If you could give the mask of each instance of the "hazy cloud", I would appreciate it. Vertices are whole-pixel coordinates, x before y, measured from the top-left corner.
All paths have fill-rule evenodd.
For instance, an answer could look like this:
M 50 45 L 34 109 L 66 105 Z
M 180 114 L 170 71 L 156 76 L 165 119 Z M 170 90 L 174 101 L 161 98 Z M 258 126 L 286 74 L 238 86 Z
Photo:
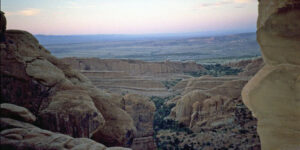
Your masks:
M 234 0 L 234 2 L 239 3 L 245 3 L 258 1 L 256 0 Z
M 26 9 L 15 12 L 7 12 L 7 15 L 10 16 L 16 15 L 25 16 L 33 16 L 39 14 L 41 10 L 40 9 L 30 8 L 28 9 Z
M 224 5 L 231 4 L 234 2 L 230 0 L 222 0 L 217 2 L 211 3 L 202 3 L 201 2 L 200 7 L 212 7 Z
M 238 4 L 245 3 L 254 2 L 257 0 L 218 0 L 220 1 L 209 3 L 202 3 L 201 2 L 200 7 L 216 7 L 224 5 L 233 4 Z

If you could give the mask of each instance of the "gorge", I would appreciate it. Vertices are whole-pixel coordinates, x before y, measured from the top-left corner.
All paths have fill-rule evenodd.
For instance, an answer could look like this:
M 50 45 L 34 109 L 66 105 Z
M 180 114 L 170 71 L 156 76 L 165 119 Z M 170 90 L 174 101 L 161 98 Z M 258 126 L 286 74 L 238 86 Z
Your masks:
M 17 30 L 6 30 L 6 41 L 0 43 L 1 56 L 0 69 L 1 73 L 0 136 L 0 143 L 1 149 L 14 150 L 77 150 L 81 149 L 90 150 L 122 150 L 131 149 L 135 150 L 172 149 L 198 149 L 209 150 L 213 149 L 276 150 L 296 150 L 300 149 L 300 53 L 300 1 L 296 0 L 259 0 L 259 15 L 257 25 L 257 40 L 261 48 L 262 58 L 257 58 L 221 64 L 199 64 L 191 61 L 183 62 L 166 61 L 162 62 L 147 62 L 139 60 L 119 59 L 81 58 L 76 57 L 56 58 L 31 34 L 25 31 Z

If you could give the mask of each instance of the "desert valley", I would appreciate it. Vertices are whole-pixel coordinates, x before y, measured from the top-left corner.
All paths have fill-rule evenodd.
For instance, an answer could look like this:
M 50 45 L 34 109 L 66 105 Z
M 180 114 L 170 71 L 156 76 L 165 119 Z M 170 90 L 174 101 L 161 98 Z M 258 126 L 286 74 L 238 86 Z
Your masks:
M 0 130 L 0 149 L 9 150 L 172 150 L 298 150 L 300 146 L 299 120 L 300 114 L 299 94 L 300 88 L 300 50 L 299 34 L 300 22 L 296 18 L 300 17 L 299 2 L 292 0 L 281 2 L 277 0 L 260 0 L 259 5 L 258 32 L 203 36 L 199 34 L 131 35 L 74 35 L 70 36 L 33 34 L 22 30 L 1 30 L 3 40 L 0 44 L 1 55 L 0 68 L 1 73 Z M 5 17 L 1 12 L 1 24 Z
M 220 64 L 199 64 L 191 61 L 183 62 L 176 61 L 148 62 L 141 60 L 118 59 L 81 58 L 71 57 L 58 59 L 50 54 L 32 35 L 23 31 L 7 31 L 8 44 L 4 46 L 1 57 L 3 74 L 2 81 L 2 90 L 3 102 L 16 104 L 28 108 L 34 115 L 34 124 L 41 128 L 63 133 L 75 137 L 88 137 L 107 146 L 124 146 L 137 149 L 209 149 L 213 147 L 219 149 L 225 148 L 244 149 L 260 149 L 260 144 L 256 129 L 256 120 L 252 117 L 250 112 L 241 101 L 241 89 L 254 74 L 264 65 L 261 58 L 255 58 Z M 50 138 L 54 137 L 42 136 L 43 130 L 34 131 L 38 133 L 26 133 L 36 135 L 36 142 L 42 142 L 37 139 Z M 5 112 L 15 113 L 12 109 L 8 104 L 2 104 Z M 3 120 L 3 124 L 11 125 L 11 120 Z M 15 142 L 31 142 L 30 138 Z M 16 133 L 11 130 L 12 134 L 7 134 L 6 138 Z M 18 66 L 22 68 L 15 70 L 10 69 Z M 23 130 L 29 130 L 25 125 Z M 98 130 L 99 126 L 103 128 Z M 17 126 L 23 125 L 13 124 Z

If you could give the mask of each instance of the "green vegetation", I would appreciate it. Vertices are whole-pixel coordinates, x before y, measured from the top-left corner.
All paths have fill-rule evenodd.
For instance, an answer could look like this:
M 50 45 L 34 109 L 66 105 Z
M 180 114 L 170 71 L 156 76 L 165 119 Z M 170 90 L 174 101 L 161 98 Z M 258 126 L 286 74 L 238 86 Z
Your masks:
M 162 82 L 167 89 L 169 89 L 173 87 L 179 82 L 183 79 L 174 79 L 172 80 L 162 81 Z
M 152 95 L 151 100 L 155 103 L 156 107 L 156 111 L 154 117 L 154 129 L 156 133 L 160 130 L 170 130 L 180 132 L 185 132 L 189 134 L 190 134 L 193 132 L 187 128 L 182 124 L 178 123 L 178 122 L 171 119 L 166 119 L 166 117 L 170 114 L 171 110 L 175 105 L 176 104 L 165 105 L 164 103 L 172 97 L 166 97 L 164 98 L 153 96 Z
M 207 58 L 203 59 L 195 60 L 197 64 L 224 64 L 228 63 L 241 61 L 244 60 L 255 59 L 261 57 L 261 55 L 255 54 L 256 55 L 251 55 L 235 56 L 220 57 L 216 58 Z
M 157 133 L 161 130 L 170 130 L 177 133 L 180 132 L 184 132 L 193 136 L 195 136 L 191 134 L 193 133 L 190 129 L 186 127 L 182 124 L 178 123 L 178 122 L 171 119 L 166 119 L 166 117 L 170 114 L 171 110 L 175 105 L 176 104 L 165 105 L 165 102 L 169 100 L 175 96 L 163 97 L 165 98 L 153 96 L 152 95 L 151 100 L 155 103 L 156 109 L 156 111 L 154 117 L 154 121 L 153 125 L 154 129 L 154 138 L 157 139 Z M 169 136 L 166 137 L 162 136 L 161 138 L 168 140 L 163 142 L 162 141 L 156 140 L 158 149 L 162 149 L 162 150 L 166 149 L 168 150 L 170 149 L 179 150 L 178 144 L 182 142 L 177 138 L 172 138 Z M 191 147 L 188 148 L 191 149 Z
M 187 74 L 189 74 L 194 77 L 199 77 L 205 75 L 210 75 L 216 77 L 227 75 L 236 75 L 242 71 L 241 69 L 237 69 L 226 66 L 219 64 L 213 64 L 209 65 L 204 65 L 202 66 L 206 69 L 202 71 L 202 70 L 195 72 L 187 72 Z

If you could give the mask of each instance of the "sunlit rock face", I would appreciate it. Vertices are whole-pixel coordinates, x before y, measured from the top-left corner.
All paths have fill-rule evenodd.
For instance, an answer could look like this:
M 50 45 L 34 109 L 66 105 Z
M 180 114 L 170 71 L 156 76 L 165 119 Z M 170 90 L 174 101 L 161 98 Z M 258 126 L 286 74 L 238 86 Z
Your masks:
M 300 149 L 300 65 L 300 0 L 260 0 L 259 5 L 259 15 L 257 27 L 257 38 L 260 45 L 265 65 L 250 81 L 244 88 L 242 92 L 243 101 L 249 108 L 258 120 L 258 131 L 261 141 L 262 150 L 293 150 Z

